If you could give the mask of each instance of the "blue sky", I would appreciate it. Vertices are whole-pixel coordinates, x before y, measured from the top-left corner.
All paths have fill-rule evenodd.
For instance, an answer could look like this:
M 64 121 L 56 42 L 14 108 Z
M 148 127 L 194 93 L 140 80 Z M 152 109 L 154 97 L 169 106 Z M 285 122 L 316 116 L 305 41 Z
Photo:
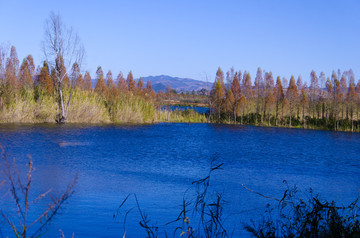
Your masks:
M 123 1 L 41 1 L 0 0 L 0 43 L 9 43 L 16 46 L 20 60 L 28 54 L 32 54 L 39 65 L 44 58 L 41 49 L 41 42 L 44 38 L 44 25 L 51 11 L 60 14 L 65 24 L 74 28 L 80 36 L 86 51 L 84 70 L 89 70 L 94 77 L 97 66 L 101 65 L 106 73 L 110 68 L 115 76 L 121 71 L 126 75 L 131 69 L 135 77 L 161 74 L 205 80 L 206 73 L 212 81 L 219 66 L 225 71 L 233 67 L 237 70 L 248 70 L 254 79 L 257 67 L 270 71 L 276 76 L 302 75 L 304 81 L 308 81 L 310 72 L 313 68 L 318 74 L 323 70 L 328 77 L 333 69 L 347 70 L 352 67 L 358 80 L 357 74 L 360 70 L 360 1 L 281 0 L 211 1 L 180 0 L 176 1 L 139 0 Z

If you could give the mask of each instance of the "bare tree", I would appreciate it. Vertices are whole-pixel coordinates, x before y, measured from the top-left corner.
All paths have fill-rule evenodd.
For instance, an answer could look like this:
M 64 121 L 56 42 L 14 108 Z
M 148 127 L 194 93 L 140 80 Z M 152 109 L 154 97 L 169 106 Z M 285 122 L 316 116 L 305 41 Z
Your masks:
M 55 71 L 55 83 L 60 111 L 56 119 L 57 123 L 65 123 L 66 119 L 68 115 L 72 92 L 76 82 L 71 79 L 69 93 L 66 99 L 64 95 L 65 81 L 69 74 L 66 69 L 70 69 L 75 63 L 80 68 L 84 54 L 84 49 L 77 34 L 72 29 L 68 29 L 63 23 L 60 16 L 52 12 L 47 20 L 45 30 L 45 40 L 43 43 L 43 49 L 46 60 L 51 68 Z M 80 73 L 80 69 L 70 74 L 77 80 L 78 76 L 73 73 Z
M 0 47 L 0 83 L 2 84 L 4 83 L 5 73 L 6 57 L 6 55 L 9 49 L 9 46 L 5 44 L 1 44 Z

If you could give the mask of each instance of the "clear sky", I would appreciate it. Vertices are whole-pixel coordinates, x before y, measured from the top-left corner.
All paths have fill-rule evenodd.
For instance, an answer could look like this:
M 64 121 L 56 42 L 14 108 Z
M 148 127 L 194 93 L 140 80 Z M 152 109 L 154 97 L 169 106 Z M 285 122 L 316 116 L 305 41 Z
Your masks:
M 105 74 L 110 68 L 115 76 L 121 71 L 126 75 L 131 69 L 135 77 L 161 74 L 205 80 L 206 73 L 212 80 L 219 65 L 225 72 L 233 66 L 237 70 L 248 70 L 254 79 L 257 67 L 288 78 L 293 74 L 297 77 L 300 73 L 305 81 L 309 80 L 310 71 L 314 69 L 318 74 L 323 70 L 328 77 L 333 69 L 347 70 L 352 67 L 358 81 L 360 69 L 360 1 L 302 0 L 262 0 L 234 1 L 166 0 L 92 1 L 68 0 L 56 1 L 0 0 L 0 43 L 9 43 L 16 46 L 21 61 L 27 54 L 32 54 L 39 65 L 44 58 L 41 49 L 41 42 L 44 38 L 44 25 L 51 11 L 60 14 L 65 24 L 74 28 L 80 36 L 85 47 L 86 55 L 84 69 L 90 71 L 93 78 L 98 65 L 102 66 Z

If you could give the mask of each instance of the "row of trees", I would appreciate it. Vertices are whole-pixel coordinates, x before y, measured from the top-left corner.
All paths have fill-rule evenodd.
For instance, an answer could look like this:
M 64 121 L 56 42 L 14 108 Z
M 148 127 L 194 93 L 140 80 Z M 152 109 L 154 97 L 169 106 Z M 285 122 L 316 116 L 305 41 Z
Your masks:
M 114 81 L 112 72 L 109 70 L 104 79 L 104 74 L 102 68 L 98 67 L 96 74 L 96 82 L 95 91 L 101 95 L 113 97 L 117 97 L 121 94 L 129 94 L 141 96 L 145 97 L 149 99 L 155 99 L 156 95 L 153 89 L 150 81 L 147 82 L 145 86 L 142 77 L 136 82 L 133 77 L 132 70 L 128 74 L 126 80 L 125 79 L 122 72 L 118 73 L 116 80 Z M 80 78 L 79 82 L 81 83 L 82 81 Z
M 145 86 L 142 79 L 135 82 L 131 70 L 125 79 L 121 71 L 115 80 L 110 69 L 105 77 L 102 68 L 98 67 L 96 74 L 96 85 L 93 89 L 90 72 L 86 71 L 84 77 L 80 71 L 80 66 L 76 61 L 72 66 L 71 70 L 67 71 L 63 61 L 60 56 L 58 65 L 61 79 L 61 84 L 56 75 L 56 69 L 52 67 L 45 60 L 42 66 L 35 67 L 32 55 L 27 56 L 20 65 L 15 46 L 11 46 L 10 55 L 6 58 L 6 47 L 0 47 L 0 100 L 4 100 L 5 96 L 13 98 L 15 94 L 31 90 L 35 90 L 36 98 L 41 94 L 45 94 L 53 97 L 59 101 L 59 108 L 62 104 L 60 94 L 64 94 L 64 90 L 67 92 L 74 90 L 79 90 L 97 93 L 108 100 L 116 100 L 123 95 L 135 95 L 143 97 L 147 99 L 154 99 L 156 95 L 149 80 Z M 65 106 L 65 115 L 67 115 L 68 105 Z M 70 97 L 66 103 L 70 104 Z M 7 102 L 2 102 L 3 106 Z
M 250 74 L 232 69 L 226 73 L 226 84 L 223 71 L 219 67 L 208 101 L 210 109 L 209 118 L 220 122 L 224 120 L 233 120 L 236 124 L 240 116 L 241 123 L 267 125 L 326 127 L 336 130 L 349 128 L 353 131 L 355 126 L 359 130 L 360 94 L 360 80 L 356 85 L 353 70 L 332 72 L 331 76 L 327 78 L 322 71 L 318 76 L 313 70 L 310 75 L 310 86 L 303 82 L 300 75 L 296 81 L 292 75 L 289 82 L 286 78 L 277 77 L 276 82 L 271 72 L 266 72 L 258 68 L 254 82 L 252 83 Z M 96 85 L 93 91 L 90 73 L 85 71 L 84 77 L 81 73 L 81 64 L 84 52 L 78 36 L 70 29 L 64 26 L 59 15 L 52 13 L 46 23 L 45 38 L 43 45 L 46 60 L 42 67 L 35 68 L 33 57 L 29 54 L 20 65 L 15 46 L 11 47 L 9 58 L 5 47 L 0 47 L 0 107 L 8 106 L 10 101 L 14 99 L 19 92 L 25 94 L 31 90 L 35 92 L 35 101 L 42 93 L 53 97 L 58 106 L 57 123 L 64 123 L 67 118 L 73 90 L 92 91 L 104 98 L 109 111 L 120 103 L 122 95 L 134 95 L 148 99 L 154 99 L 156 95 L 149 81 L 145 87 L 143 80 L 135 81 L 131 71 L 127 76 L 126 81 L 121 71 L 114 81 L 111 70 L 105 75 L 100 66 L 96 72 Z M 158 99 L 171 98 L 173 94 L 170 88 L 165 94 L 158 94 Z
M 340 70 L 332 72 L 331 77 L 326 77 L 322 71 L 318 77 L 315 71 L 310 72 L 310 85 L 303 81 L 301 76 L 296 79 L 292 75 L 289 82 L 286 78 L 277 77 L 275 82 L 272 72 L 263 71 L 259 67 L 253 84 L 250 75 L 246 70 L 242 75 L 241 71 L 237 72 L 232 68 L 226 74 L 226 84 L 224 81 L 224 74 L 220 67 L 216 73 L 215 81 L 211 90 L 209 99 L 210 113 L 209 118 L 220 122 L 224 120 L 233 120 L 236 124 L 240 116 L 240 122 L 249 124 L 283 126 L 324 127 L 336 130 L 341 129 L 351 129 L 353 132 L 355 125 L 358 130 L 359 128 L 360 96 L 360 79 L 355 85 L 355 78 L 352 70 L 341 72 Z
M 85 71 L 84 77 L 81 73 L 81 65 L 84 53 L 83 47 L 77 34 L 73 32 L 71 28 L 67 28 L 63 23 L 59 15 L 52 13 L 46 23 L 45 34 L 45 39 L 43 43 L 43 50 L 46 59 L 42 67 L 35 68 L 33 57 L 30 55 L 25 58 L 20 65 L 15 46 L 11 46 L 10 56 L 6 58 L 8 49 L 6 47 L 0 47 L 0 106 L 8 105 L 17 93 L 24 92 L 35 89 L 35 98 L 44 93 L 54 98 L 58 104 L 58 113 L 56 121 L 59 123 L 65 123 L 68 114 L 73 90 L 93 91 L 90 73 Z M 149 81 L 145 86 L 141 78 L 137 83 L 134 79 L 131 71 L 125 80 L 121 71 L 114 82 L 112 72 L 107 72 L 106 79 L 100 66 L 96 72 L 96 81 L 95 92 L 109 100 L 118 100 L 121 95 L 135 95 L 150 99 L 155 98 L 155 94 Z

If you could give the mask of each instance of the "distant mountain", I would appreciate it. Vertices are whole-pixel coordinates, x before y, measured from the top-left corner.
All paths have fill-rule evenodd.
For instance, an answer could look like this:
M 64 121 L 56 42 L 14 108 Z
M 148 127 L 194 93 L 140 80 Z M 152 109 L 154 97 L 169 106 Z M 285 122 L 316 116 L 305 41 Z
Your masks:
M 143 77 L 144 84 L 146 85 L 146 82 L 149 81 L 152 83 L 152 88 L 153 86 L 154 91 L 159 92 L 160 90 L 165 91 L 167 86 L 169 86 L 173 89 L 174 89 L 178 92 L 184 92 L 201 90 L 203 88 L 209 88 L 212 86 L 211 83 L 208 83 L 208 87 L 206 82 L 192 79 L 186 78 L 173 77 L 165 75 L 161 75 L 157 76 L 151 76 Z

